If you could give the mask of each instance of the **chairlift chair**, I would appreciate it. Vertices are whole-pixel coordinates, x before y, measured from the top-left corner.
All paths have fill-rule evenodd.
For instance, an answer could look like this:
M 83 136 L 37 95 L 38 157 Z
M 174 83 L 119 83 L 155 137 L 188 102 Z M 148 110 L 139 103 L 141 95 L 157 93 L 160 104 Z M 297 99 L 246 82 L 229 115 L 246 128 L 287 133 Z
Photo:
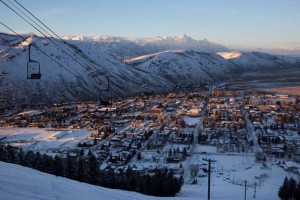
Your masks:
M 110 80 L 108 75 L 105 76 L 107 80 L 107 88 L 104 90 L 100 90 L 100 105 L 107 106 L 112 105 L 112 92 L 108 89 L 110 89 Z M 102 99 L 102 96 L 103 92 L 109 92 L 110 94 L 110 102 L 106 100 Z
M 41 77 L 40 69 L 40 65 L 39 62 L 31 60 L 32 61 L 27 62 L 27 79 L 40 79 Z
M 112 105 L 112 92 L 107 90 L 101 90 L 100 93 L 100 105 L 107 106 Z M 102 98 L 103 91 L 104 92 L 109 92 L 110 94 L 110 100 L 106 100 Z
M 40 67 L 40 63 L 37 61 L 32 60 L 31 57 L 31 44 L 29 44 L 29 59 L 27 63 L 27 79 L 39 79 L 41 78 Z

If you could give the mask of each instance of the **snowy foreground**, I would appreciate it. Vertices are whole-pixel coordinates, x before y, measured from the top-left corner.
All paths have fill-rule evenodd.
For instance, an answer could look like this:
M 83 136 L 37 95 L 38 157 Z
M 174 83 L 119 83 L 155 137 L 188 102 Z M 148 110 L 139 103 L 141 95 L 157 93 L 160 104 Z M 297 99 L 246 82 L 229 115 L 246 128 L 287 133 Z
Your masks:
M 92 199 L 119 200 L 158 199 L 162 199 L 161 198 L 143 195 L 138 193 L 119 190 L 114 190 L 95 186 L 47 174 L 28 168 L 8 163 L 0 162 L 0 189 L 1 199 L 23 200 L 42 199 L 58 199 L 62 200 L 67 199 L 77 200 L 85 199 L 94 200 Z M 212 176 L 212 192 L 211 199 L 244 199 L 244 188 L 230 183 L 221 179 Z M 283 177 L 287 174 L 281 169 L 276 167 L 272 171 L 273 176 L 270 176 L 261 186 L 257 187 L 256 199 L 266 199 L 271 200 L 278 199 L 277 194 L 278 189 L 283 181 Z M 186 184 L 182 187 L 182 191 L 176 197 L 164 198 L 163 199 L 175 199 L 181 200 L 188 199 L 207 199 L 207 185 L 204 183 L 200 185 L 190 185 Z M 253 189 L 249 188 L 247 191 L 247 199 L 253 199 Z
M 148 196 L 133 192 L 103 188 L 47 174 L 31 169 L 16 165 L 0 162 L 0 199 L 26 199 L 75 199 L 101 199 L 108 200 L 112 199 L 116 200 L 137 199 L 176 199 L 180 200 L 191 199 L 207 199 L 207 174 L 200 170 L 197 179 L 199 184 L 195 185 L 189 184 L 188 177 L 180 192 L 174 197 L 165 198 Z M 299 176 L 287 172 L 281 167 L 276 164 L 284 160 L 279 160 L 272 157 L 268 158 L 266 163 L 267 167 L 263 167 L 262 163 L 256 163 L 254 154 L 240 154 L 236 153 L 228 154 L 220 154 L 215 146 L 196 145 L 194 153 L 190 158 L 190 164 L 194 164 L 206 168 L 203 159 L 210 158 L 216 161 L 212 166 L 211 185 L 211 199 L 244 199 L 244 180 L 247 179 L 247 199 L 272 200 L 279 199 L 277 195 L 279 187 L 281 186 L 285 177 L 293 176 L 298 180 Z M 0 137 L 6 137 L 2 140 L 10 142 L 15 146 L 19 146 L 28 150 L 38 151 L 43 153 L 55 151 L 66 148 L 74 148 L 78 142 L 85 141 L 90 132 L 85 130 L 63 131 L 48 131 L 45 129 L 27 128 L 25 129 L 11 129 L 13 130 L 0 129 Z M 135 165 L 147 165 L 147 162 L 139 163 L 135 161 Z M 179 164 L 167 164 L 168 169 Z M 254 188 L 254 183 L 256 183 L 256 194 Z
M 51 175 L 44 173 L 28 168 L 8 163 L 0 162 L 0 191 L 1 195 L 0 199 L 21 200 L 43 199 L 44 200 L 51 199 L 70 200 L 68 199 L 77 200 L 87 199 L 90 200 L 96 199 L 115 200 L 127 200 L 150 199 L 155 199 L 157 198 L 150 197 L 137 193 L 118 190 L 114 190 L 95 186 L 84 183 L 82 183 L 64 178 Z

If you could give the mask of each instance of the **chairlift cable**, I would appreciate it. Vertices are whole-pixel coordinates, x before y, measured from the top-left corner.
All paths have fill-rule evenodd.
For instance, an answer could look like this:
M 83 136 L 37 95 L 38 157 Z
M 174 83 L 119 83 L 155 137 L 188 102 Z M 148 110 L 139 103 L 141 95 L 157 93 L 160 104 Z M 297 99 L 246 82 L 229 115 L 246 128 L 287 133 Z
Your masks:
M 78 60 L 68 53 L 61 47 L 55 42 L 52 39 L 47 36 L 40 30 L 31 23 L 26 19 L 22 16 L 15 10 L 8 5 L 2 0 L 0 0 L 0 1 L 10 9 L 16 14 L 24 20 L 39 32 L 43 35 L 49 40 L 57 46 L 65 53 L 73 59 L 80 65 L 84 68 L 85 68 Z M 19 3 L 17 1 L 18 5 L 19 5 L 32 15 L 33 17 L 37 19 L 33 14 L 29 12 L 26 8 Z M 83 57 L 86 61 L 91 62 L 89 61 L 78 53 L 79 52 L 73 47 L 71 48 L 74 49 L 77 51 L 76 53 L 80 56 Z M 22 12 L 24 15 L 36 24 L 30 17 Z M 106 70 L 101 66 L 98 63 L 97 65 L 102 68 L 102 70 L 106 72 Z M 68 46 L 70 46 L 65 41 L 60 38 L 63 42 L 65 44 Z M 52 30 L 47 27 L 50 31 L 54 33 L 54 35 L 57 35 Z M 97 69 L 95 70 L 99 71 L 99 69 Z M 107 73 L 104 74 L 108 76 Z M 48 33 L 49 32 L 46 32 L 50 35 L 52 35 Z M 43 25 L 45 24 L 41 22 Z M 100 83 L 95 82 L 98 84 Z M 65 67 L 64 67 L 64 68 L 68 69 Z M 95 69 L 96 68 L 92 67 L 93 68 Z M 12 4 L 11 1 L 10 3 Z M 91 93 L 90 90 L 89 92 Z M 15 5 L 14 7 L 16 7 Z M 39 19 L 38 21 L 40 21 Z
M 38 24 L 25 13 L 19 8 L 9 0 L 7 0 L 10 4 L 25 16 L 31 21 L 45 32 L 50 36 L 52 35 L 46 30 Z
M 77 75 L 69 69 L 63 65 L 61 64 L 50 56 L 48 55 L 37 46 L 34 43 L 30 44 L 34 47 L 44 55 L 49 58 L 57 64 L 67 70 L 67 71 L 73 75 L 77 78 L 81 77 L 79 76 L 81 75 Z M 12 29 L 6 25 L 2 22 L 0 20 L 0 24 L 1 24 L 12 32 L 17 36 L 21 38 L 21 39 L 25 41 L 28 38 L 23 37 L 19 34 L 17 33 Z M 85 90 L 94 96 L 96 96 L 95 94 L 88 90 Z
M 78 75 L 77 75 L 69 69 L 54 59 L 50 56 L 48 55 L 44 52 L 38 47 L 34 44 L 31 45 L 33 46 L 44 55 L 51 59 L 53 61 L 57 64 L 65 69 L 72 74 L 77 78 L 80 76 Z M 26 40 L 26 38 L 17 33 L 12 29 L 6 25 L 2 22 L 0 20 L 0 24 L 1 24 L 12 32 L 17 36 L 24 40 Z
M 30 22 L 21 15 L 15 10 L 7 4 L 2 0 L 0 0 L 0 1 L 10 9 L 16 14 L 24 20 L 29 24 L 41 34 L 44 36 L 55 45 L 59 48 L 66 54 L 72 58 L 74 60 L 80 65 L 84 68 L 85 68 L 84 65 L 83 65 L 75 58 L 67 52 L 53 40 L 46 35 L 40 30 Z
M 71 46 L 57 34 L 52 30 L 44 23 L 40 20 L 33 14 L 21 4 L 16 0 L 13 1 L 16 3 L 32 16 L 34 18 L 53 34 L 62 42 L 69 47 L 70 47 L 81 57 L 91 66 L 96 70 L 98 70 L 92 66 L 93 63 L 86 58 L 81 55 L 80 55 L 78 50 L 72 46 Z M 106 71 L 103 67 L 96 63 L 97 65 L 98 66 L 102 68 L 102 70 Z M 46 32 L 50 35 L 52 35 L 48 33 L 48 32 L 43 29 Z
M 79 61 L 68 53 L 61 47 L 59 45 L 46 35 L 40 30 L 30 22 L 21 15 L 15 10 L 2 0 L 0 0 L 2 3 L 16 14 L 24 20 L 40 33 L 46 37 L 49 40 L 62 50 L 65 53 L 73 59 L 80 65 L 85 68 Z M 77 75 L 66 67 L 61 64 L 52 58 L 41 50 L 35 45 L 31 45 L 33 46 L 43 54 L 48 57 L 60 66 L 61 66 L 71 73 L 77 78 L 81 76 Z M 18 34 L 10 28 L 3 23 L 1 22 L 2 26 L 3 25 L 24 40 L 26 40 L 27 39 L 23 37 Z M 30 17 L 22 12 L 24 15 L 32 21 L 33 21 Z M 94 95 L 93 93 L 88 90 L 87 91 L 93 95 Z M 103 68 L 101 69 L 105 71 L 102 66 L 99 67 Z M 65 42 L 64 40 L 64 44 L 68 44 Z M 79 53 L 77 52 L 76 52 L 77 54 Z M 34 23 L 36 24 L 35 21 Z M 38 26 L 40 27 L 39 24 Z M 44 30 L 43 27 L 42 29 Z M 46 32 L 49 34 L 47 31 Z M 62 40 L 61 37 L 60 39 Z M 80 53 L 79 55 L 81 56 Z M 74 48 L 73 46 L 72 48 Z

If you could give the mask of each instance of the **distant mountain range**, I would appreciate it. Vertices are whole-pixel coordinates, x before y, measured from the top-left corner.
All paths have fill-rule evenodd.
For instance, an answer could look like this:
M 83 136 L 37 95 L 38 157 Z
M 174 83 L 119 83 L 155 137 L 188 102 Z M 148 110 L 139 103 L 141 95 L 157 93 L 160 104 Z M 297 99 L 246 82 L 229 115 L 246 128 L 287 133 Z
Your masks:
M 179 36 L 169 37 L 171 36 L 163 37 L 159 36 L 152 38 L 143 39 L 133 38 L 127 38 L 107 36 L 64 36 L 63 39 L 71 41 L 77 41 L 86 42 L 96 45 L 100 48 L 104 49 L 109 52 L 121 58 L 125 58 L 142 55 L 155 53 L 163 51 L 180 49 L 187 50 L 192 50 L 202 52 L 210 53 L 214 53 L 222 51 L 228 51 L 228 49 L 221 45 L 210 42 L 206 39 L 202 40 L 196 40 L 184 34 Z
M 99 98 L 100 91 L 107 88 L 107 79 L 104 74 L 110 77 L 112 95 L 116 97 L 132 96 L 141 92 L 159 93 L 171 91 L 179 85 L 186 86 L 221 82 L 227 80 L 231 80 L 246 72 L 253 71 L 258 71 L 266 69 L 276 70 L 280 67 L 291 68 L 299 70 L 300 58 L 285 56 L 277 56 L 256 52 L 230 52 L 223 46 L 203 40 L 197 41 L 185 35 L 170 37 L 156 37 L 152 39 L 132 39 L 106 36 L 102 37 L 63 37 L 67 43 L 51 38 L 58 46 L 43 37 L 32 35 L 23 35 L 27 38 L 25 42 L 17 36 L 0 33 L 0 98 L 2 105 L 24 103 L 28 104 L 47 103 L 84 100 L 95 100 Z M 26 79 L 28 57 L 28 43 L 33 44 L 53 59 L 48 58 L 32 46 L 31 58 L 40 63 L 42 76 L 40 80 L 30 80 Z M 104 96 L 108 97 L 110 93 L 104 92 Z

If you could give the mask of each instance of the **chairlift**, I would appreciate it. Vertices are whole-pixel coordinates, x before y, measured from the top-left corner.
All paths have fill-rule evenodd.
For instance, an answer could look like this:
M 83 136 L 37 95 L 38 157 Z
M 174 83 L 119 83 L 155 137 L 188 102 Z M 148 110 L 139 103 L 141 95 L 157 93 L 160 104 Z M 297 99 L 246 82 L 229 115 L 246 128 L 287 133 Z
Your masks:
M 101 90 L 100 93 L 100 105 L 107 106 L 112 105 L 112 92 L 111 91 Z M 110 100 L 103 99 L 102 95 L 103 93 L 104 92 L 109 92 L 110 94 Z
M 40 63 L 31 59 L 31 44 L 29 44 L 29 59 L 27 63 L 27 79 L 39 79 L 41 78 L 40 67 Z
M 112 92 L 108 89 L 110 89 L 110 80 L 108 75 L 105 76 L 108 82 L 107 87 L 105 90 L 100 90 L 100 105 L 107 106 L 112 105 Z M 102 96 L 103 92 L 109 92 L 110 94 L 110 101 L 108 100 L 103 99 Z

